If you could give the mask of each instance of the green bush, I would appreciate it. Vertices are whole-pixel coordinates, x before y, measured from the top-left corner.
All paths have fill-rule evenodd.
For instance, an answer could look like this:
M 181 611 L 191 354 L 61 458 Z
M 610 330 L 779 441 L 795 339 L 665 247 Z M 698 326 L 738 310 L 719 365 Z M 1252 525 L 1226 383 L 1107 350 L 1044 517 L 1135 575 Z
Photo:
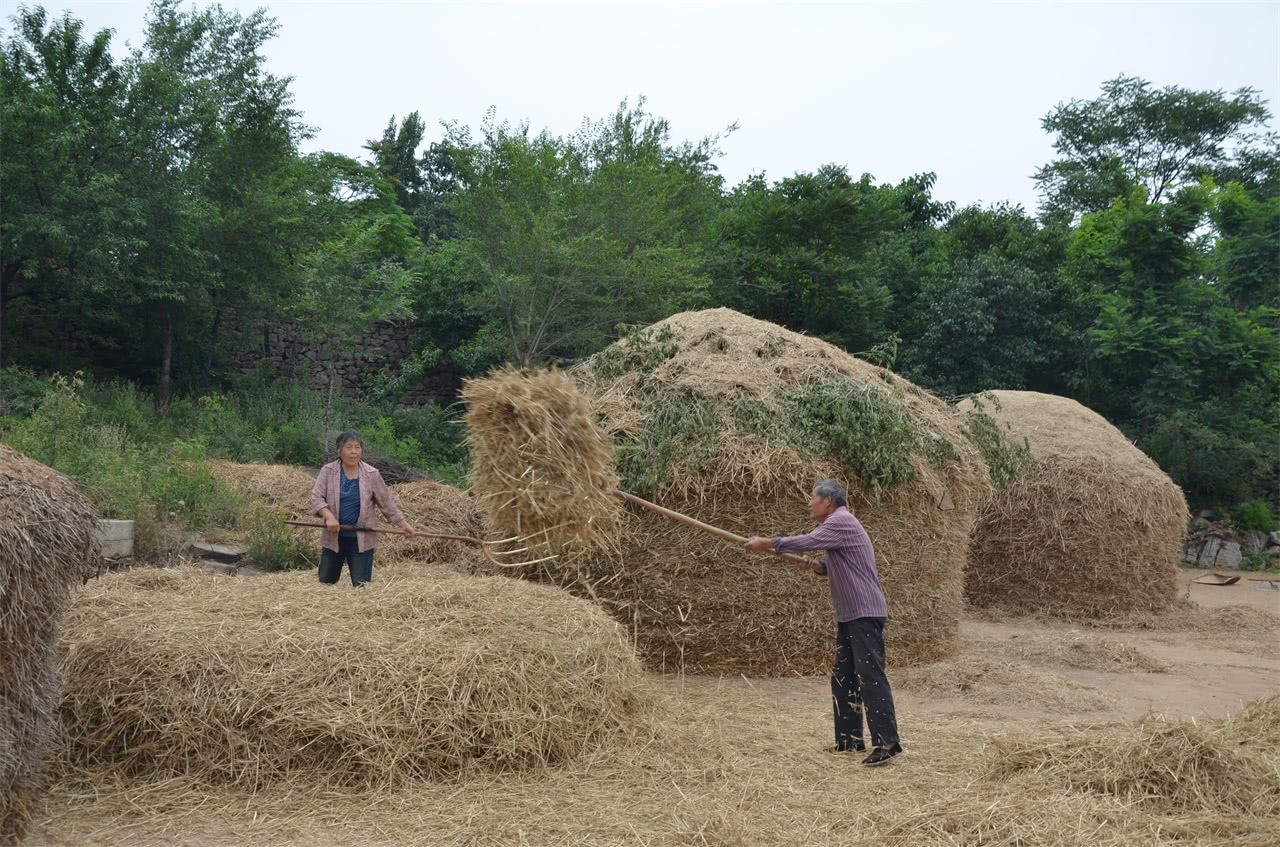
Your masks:
M 29 416 L 37 408 L 49 389 L 49 382 L 39 377 L 31 371 L 24 368 L 9 367 L 0 369 L 0 418 L 11 416 L 16 418 Z
M 301 538 L 286 525 L 283 517 L 258 508 L 254 511 L 249 528 L 247 551 L 248 559 L 253 565 L 268 570 L 297 570 L 308 569 L 316 566 L 318 553 L 307 541 Z
M 1265 501 L 1253 500 L 1242 504 L 1234 513 L 1232 517 L 1232 524 L 1238 531 L 1247 531 L 1252 530 L 1264 532 L 1272 532 L 1276 527 L 1276 518 L 1270 507 Z
M 1203 508 L 1221 504 L 1236 504 L 1253 498 L 1274 483 L 1277 459 L 1274 436 L 1260 427 L 1229 430 L 1207 424 L 1197 413 L 1180 412 L 1159 422 L 1138 444 L 1185 492 L 1193 508 Z

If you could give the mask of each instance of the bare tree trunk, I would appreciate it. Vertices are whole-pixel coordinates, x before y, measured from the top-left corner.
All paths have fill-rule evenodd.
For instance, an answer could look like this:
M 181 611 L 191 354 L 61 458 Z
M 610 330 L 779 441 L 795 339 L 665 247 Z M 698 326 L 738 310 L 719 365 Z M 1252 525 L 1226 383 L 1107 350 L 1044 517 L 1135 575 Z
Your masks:
M 162 317 L 162 358 L 159 385 L 159 404 L 161 408 L 167 411 L 171 396 L 171 372 L 173 345 L 173 315 L 172 306 L 166 305 L 163 310 Z

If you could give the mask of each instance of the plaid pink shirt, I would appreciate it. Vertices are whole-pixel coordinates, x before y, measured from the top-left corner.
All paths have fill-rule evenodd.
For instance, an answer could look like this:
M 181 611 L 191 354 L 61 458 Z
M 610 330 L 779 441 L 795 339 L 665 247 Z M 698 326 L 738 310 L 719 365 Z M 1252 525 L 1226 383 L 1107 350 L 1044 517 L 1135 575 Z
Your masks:
M 374 507 L 375 503 L 391 524 L 397 524 L 404 519 L 379 471 L 369 464 L 362 462 L 359 467 L 360 499 L 360 510 L 357 527 L 375 527 L 377 522 Z M 340 510 L 341 461 L 335 461 L 323 466 L 313 486 L 311 501 L 312 513 L 317 514 L 327 506 L 336 517 Z M 377 533 L 357 530 L 358 551 L 363 552 L 374 548 L 378 545 Z M 338 552 L 338 532 L 325 530 L 321 533 L 322 547 Z
M 888 618 L 887 604 L 876 569 L 873 545 L 862 524 L 846 507 L 838 507 L 818 528 L 807 534 L 773 539 L 775 553 L 801 553 L 821 550 L 827 553 L 824 563 L 828 574 L 832 603 L 838 622 L 845 622 L 861 618 Z

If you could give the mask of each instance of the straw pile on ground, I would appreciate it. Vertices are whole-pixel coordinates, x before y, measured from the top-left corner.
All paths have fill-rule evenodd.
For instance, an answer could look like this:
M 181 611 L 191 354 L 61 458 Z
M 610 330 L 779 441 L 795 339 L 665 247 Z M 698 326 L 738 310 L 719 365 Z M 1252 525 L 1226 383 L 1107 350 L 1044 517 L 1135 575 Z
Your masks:
M 1019 738 L 995 742 L 991 776 L 1005 779 L 1028 771 L 1074 790 L 1083 790 L 1116 797 L 1174 813 L 1232 813 L 1266 818 L 1280 814 L 1280 692 L 1254 701 L 1236 715 L 1221 721 L 1196 721 L 1150 718 L 1134 724 L 1073 729 L 1056 738 Z
M 806 501 L 815 479 L 834 478 L 847 484 L 853 507 L 872 537 L 892 619 L 886 641 L 892 664 L 935 660 L 955 650 L 961 599 L 963 562 L 979 499 L 990 489 L 985 464 L 962 434 L 959 419 L 945 404 L 905 380 L 822 342 L 725 309 L 679 314 L 620 341 L 570 373 L 590 405 L 585 409 L 554 374 L 517 386 L 513 374 L 469 383 L 464 390 L 476 469 L 472 487 L 499 531 L 535 532 L 563 523 L 593 540 L 602 535 L 571 524 L 579 511 L 574 495 L 597 497 L 615 471 L 624 489 L 740 535 L 784 535 L 810 530 Z M 665 518 L 634 508 L 626 512 L 613 542 L 618 550 L 563 556 L 537 573 L 602 602 L 634 630 L 645 657 L 658 668 L 764 675 L 817 672 L 830 666 L 832 621 L 826 582 L 769 557 L 749 557 L 741 549 Z M 544 514 L 538 488 L 521 482 L 550 466 L 567 469 L 555 476 L 566 504 Z M 590 424 L 594 416 L 614 442 L 616 461 L 611 465 Z M 579 510 L 598 524 L 610 522 L 611 504 Z M 567 442 L 562 431 L 547 431 L 546 422 L 573 421 Z M 576 475 L 563 455 L 578 456 Z
M 72 481 L 0 443 L 0 844 L 18 840 L 24 831 L 32 805 L 43 789 L 43 759 L 53 739 L 61 688 L 56 651 L 66 601 L 71 584 L 97 566 L 96 511 Z
M 312 519 L 316 516 L 310 510 L 311 493 L 315 480 L 311 474 L 296 466 L 276 464 L 242 464 L 224 460 L 213 460 L 208 463 L 211 474 L 248 500 L 288 519 Z
M 299 574 L 230 580 L 185 570 L 132 572 L 105 578 L 85 592 L 67 613 L 64 779 L 156 781 L 171 777 L 255 790 L 274 785 L 302 791 L 336 788 L 367 790 L 475 770 L 503 771 L 566 761 L 643 724 L 653 699 L 623 631 L 600 610 L 554 589 L 493 577 L 381 580 L 357 592 L 326 591 Z
M 992 606 L 1023 613 L 1037 611 L 1076 619 L 1167 609 L 1176 599 L 1178 557 L 1188 515 L 1184 494 L 1159 467 L 1102 417 L 1071 399 L 1029 392 L 994 391 L 987 400 L 965 401 L 960 408 L 990 415 L 1007 435 L 1030 446 L 1032 467 L 983 501 L 965 578 L 965 597 L 974 606 Z

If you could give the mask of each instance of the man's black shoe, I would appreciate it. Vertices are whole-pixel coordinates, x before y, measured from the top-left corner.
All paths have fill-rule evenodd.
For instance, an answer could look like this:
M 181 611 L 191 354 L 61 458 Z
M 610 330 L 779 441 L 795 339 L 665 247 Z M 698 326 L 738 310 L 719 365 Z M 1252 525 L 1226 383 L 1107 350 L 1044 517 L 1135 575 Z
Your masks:
M 869 766 L 878 766 L 886 764 L 904 751 L 900 744 L 896 743 L 888 748 L 878 748 L 870 755 L 863 760 L 863 764 Z
M 856 740 L 851 743 L 844 743 L 828 748 L 828 752 L 835 753 L 858 752 L 864 752 L 866 748 L 864 740 Z

